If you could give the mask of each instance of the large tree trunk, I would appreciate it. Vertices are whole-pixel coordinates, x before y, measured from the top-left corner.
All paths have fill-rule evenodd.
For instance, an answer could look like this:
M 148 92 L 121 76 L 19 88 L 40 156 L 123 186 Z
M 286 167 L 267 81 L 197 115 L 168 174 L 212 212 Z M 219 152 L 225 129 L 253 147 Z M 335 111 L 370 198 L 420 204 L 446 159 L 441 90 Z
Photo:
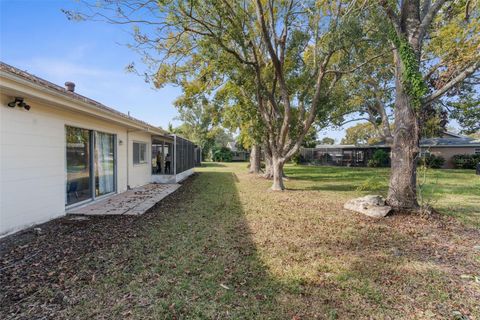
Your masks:
M 272 157 L 273 175 L 273 183 L 271 189 L 275 191 L 280 191 L 285 189 L 283 182 L 283 170 L 284 162 L 276 157 Z
M 264 152 L 265 162 L 265 171 L 264 178 L 268 179 L 272 179 L 273 177 L 273 170 L 272 157 L 271 152 L 267 144 L 265 144 Z
M 249 173 L 258 174 L 260 171 L 260 149 L 259 145 L 253 145 L 251 149 L 250 158 L 250 164 Z
M 405 91 L 401 78 L 401 63 L 397 58 L 396 69 L 397 67 L 396 86 L 395 115 L 395 126 L 393 143 L 391 149 L 391 171 L 387 202 L 394 210 L 401 211 L 410 211 L 417 210 L 419 206 L 417 201 L 416 190 L 416 165 L 419 149 L 419 123 L 410 97 Z

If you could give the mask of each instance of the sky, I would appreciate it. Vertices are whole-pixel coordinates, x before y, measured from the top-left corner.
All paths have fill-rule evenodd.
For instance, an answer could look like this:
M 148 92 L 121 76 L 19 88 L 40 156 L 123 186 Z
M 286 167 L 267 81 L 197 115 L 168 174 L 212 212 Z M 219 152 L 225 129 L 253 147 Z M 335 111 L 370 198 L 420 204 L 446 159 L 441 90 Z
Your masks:
M 134 74 L 125 72 L 125 67 L 132 62 L 141 67 L 140 56 L 125 45 L 131 42 L 130 32 L 132 27 L 89 21 L 77 22 L 69 21 L 61 10 L 78 8 L 79 3 L 74 0 L 0 0 L 0 60 L 6 63 L 61 86 L 68 80 L 76 84 L 75 91 L 106 105 L 156 126 L 167 128 L 170 122 L 175 126 L 181 123 L 174 118 L 178 115 L 172 102 L 182 93 L 178 87 L 168 86 L 158 90 L 154 89 L 140 77 Z M 344 129 L 330 129 L 319 132 L 319 139 L 325 136 L 334 137 L 338 143 L 345 134 Z
M 114 25 L 100 22 L 73 22 L 68 20 L 60 9 L 75 9 L 79 4 L 73 0 L 0 0 L 0 60 L 6 63 L 62 86 L 67 80 L 76 83 L 75 91 L 111 107 L 157 126 L 167 127 L 169 122 L 179 124 L 174 119 L 178 115 L 172 103 L 182 92 L 179 88 L 170 86 L 155 91 L 142 77 L 125 72 L 125 67 L 133 61 L 139 66 L 139 56 L 125 45 L 130 42 L 131 37 L 129 33 L 131 27 Z

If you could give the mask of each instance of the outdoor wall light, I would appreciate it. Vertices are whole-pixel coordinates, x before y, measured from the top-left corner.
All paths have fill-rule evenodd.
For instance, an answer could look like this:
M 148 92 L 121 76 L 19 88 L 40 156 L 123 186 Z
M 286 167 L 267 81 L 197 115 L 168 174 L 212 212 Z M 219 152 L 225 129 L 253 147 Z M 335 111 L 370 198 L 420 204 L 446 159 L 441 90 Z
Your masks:
M 15 100 L 11 102 L 8 103 L 8 106 L 12 108 L 13 108 L 16 106 L 26 109 L 27 111 L 31 109 L 30 105 L 29 105 L 24 102 L 24 98 L 20 97 L 15 97 Z

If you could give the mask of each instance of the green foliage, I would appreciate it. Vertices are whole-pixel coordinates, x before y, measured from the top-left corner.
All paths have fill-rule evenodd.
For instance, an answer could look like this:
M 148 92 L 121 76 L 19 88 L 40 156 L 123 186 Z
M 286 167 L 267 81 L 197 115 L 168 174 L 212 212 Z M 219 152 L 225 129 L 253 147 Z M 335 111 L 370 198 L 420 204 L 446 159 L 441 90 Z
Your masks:
M 333 145 L 335 144 L 335 139 L 328 137 L 324 137 L 324 138 L 320 140 L 320 144 Z
M 305 163 L 305 160 L 302 154 L 298 152 L 291 158 L 291 160 L 292 162 L 297 165 L 304 163 Z
M 369 167 L 387 167 L 389 162 L 389 155 L 386 151 L 382 149 L 378 149 L 373 153 L 372 158 L 368 160 L 367 165 Z
M 353 144 L 357 145 L 364 144 L 373 144 L 377 143 L 381 141 L 380 136 L 372 123 L 368 122 L 364 123 L 360 123 L 347 129 L 345 137 L 341 140 L 341 144 Z
M 452 158 L 455 168 L 460 169 L 476 169 L 477 164 L 480 163 L 480 154 L 464 154 L 462 155 L 454 155 Z
M 309 130 L 305 136 L 303 141 L 302 146 L 306 148 L 313 148 L 316 146 L 317 142 L 317 132 L 314 126 L 311 126 Z
M 427 87 L 423 79 L 423 77 L 420 71 L 420 67 L 418 57 L 414 50 L 406 38 L 397 34 L 395 30 L 391 27 L 388 33 L 390 39 L 394 44 L 397 49 L 403 66 L 402 75 L 402 82 L 406 92 L 410 96 L 414 109 L 418 111 L 422 106 L 422 100 L 427 92 Z
M 433 168 L 435 169 L 442 168 L 445 163 L 445 158 L 429 153 L 425 153 L 425 155 L 419 158 L 418 165 L 427 167 L 428 168 Z
M 231 162 L 232 160 L 232 154 L 231 150 L 226 147 L 222 147 L 218 148 L 219 147 L 214 147 L 212 150 L 212 160 L 215 162 Z
M 459 97 L 459 99 L 455 101 L 451 101 L 447 102 L 450 109 L 452 109 L 451 117 L 456 120 L 460 124 L 461 128 L 461 132 L 467 134 L 471 134 L 476 132 L 480 132 L 480 94 L 474 92 L 474 89 L 463 86 L 463 90 Z

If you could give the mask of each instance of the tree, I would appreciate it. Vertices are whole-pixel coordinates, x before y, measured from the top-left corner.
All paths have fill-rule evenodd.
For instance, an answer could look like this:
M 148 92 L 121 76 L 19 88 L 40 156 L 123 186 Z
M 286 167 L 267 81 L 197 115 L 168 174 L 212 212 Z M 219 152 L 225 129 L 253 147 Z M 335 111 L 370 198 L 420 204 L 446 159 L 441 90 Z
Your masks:
M 330 145 L 334 145 L 335 143 L 335 139 L 329 137 L 325 137 L 320 140 L 320 144 Z
M 480 95 L 474 88 L 470 86 L 466 88 L 463 89 L 457 100 L 447 102 L 447 108 L 451 111 L 451 115 L 453 119 L 457 120 L 461 128 L 460 132 L 464 134 L 472 134 L 476 132 L 480 132 Z
M 302 146 L 306 148 L 315 148 L 315 147 L 317 144 L 317 131 L 313 125 L 309 130 L 305 136 Z
M 144 59 L 155 71 L 146 76 L 158 87 L 170 82 L 188 88 L 192 82 L 196 90 L 204 85 L 217 85 L 237 74 L 248 76 L 255 84 L 256 107 L 265 130 L 264 146 L 266 157 L 270 157 L 273 170 L 273 190 L 283 190 L 283 166 L 298 150 L 313 123 L 323 121 L 334 106 L 331 97 L 342 78 L 375 58 L 365 60 L 362 51 L 371 46 L 367 40 L 367 31 L 363 26 L 365 4 L 348 1 L 327 2 L 286 0 L 278 1 L 222 1 L 218 0 L 200 1 L 183 0 L 167 1 L 98 1 L 92 8 L 103 18 L 114 23 L 135 23 L 133 47 L 144 55 Z M 83 14 L 80 18 L 92 18 Z
M 347 129 L 345 137 L 341 140 L 341 144 L 352 144 L 356 145 L 369 144 L 374 144 L 382 141 L 382 136 L 378 132 L 374 125 L 368 122 L 364 123 L 360 123 Z
M 393 48 L 393 63 L 395 70 L 395 91 L 394 124 L 390 180 L 387 201 L 395 210 L 415 211 L 419 208 L 416 192 L 416 163 L 419 151 L 419 142 L 422 123 L 419 119 L 424 110 L 477 71 L 480 66 L 479 51 L 480 46 L 478 1 L 468 1 L 448 2 L 447 7 L 444 0 L 431 1 L 407 0 L 396 2 L 382 0 L 381 5 L 388 18 L 388 36 Z
M 205 100 L 187 100 L 180 96 L 174 103 L 179 113 L 177 120 L 181 120 L 183 122 L 179 127 L 174 128 L 169 124 L 169 131 L 172 133 L 179 134 L 193 142 L 202 148 L 202 157 L 207 160 L 218 136 L 224 134 L 223 129 L 219 127 L 219 112 L 215 105 L 209 103 Z
M 363 68 L 356 70 L 356 72 L 344 82 L 345 90 L 345 96 L 340 106 L 335 112 L 337 117 L 333 122 L 340 127 L 352 122 L 367 121 L 371 124 L 376 132 L 375 135 L 379 140 L 384 141 L 388 144 L 393 142 L 391 119 L 393 107 L 393 98 L 394 88 L 393 84 L 394 74 L 391 66 L 392 52 L 387 52 L 386 54 L 371 62 Z M 374 51 L 378 47 L 388 47 L 388 43 L 386 38 L 381 36 L 375 36 L 375 43 L 378 45 L 373 48 Z M 373 24 L 377 21 L 373 19 L 368 23 Z
M 261 170 L 261 149 L 262 139 L 264 135 L 264 130 L 262 122 L 256 106 L 256 98 L 253 88 L 249 88 L 245 81 L 240 81 L 236 78 L 230 80 L 217 90 L 214 100 L 218 104 L 222 105 L 223 115 L 223 125 L 234 131 L 239 130 L 240 133 L 237 139 L 237 143 L 242 146 L 245 150 L 250 150 L 250 158 L 249 173 L 255 174 L 259 174 Z

